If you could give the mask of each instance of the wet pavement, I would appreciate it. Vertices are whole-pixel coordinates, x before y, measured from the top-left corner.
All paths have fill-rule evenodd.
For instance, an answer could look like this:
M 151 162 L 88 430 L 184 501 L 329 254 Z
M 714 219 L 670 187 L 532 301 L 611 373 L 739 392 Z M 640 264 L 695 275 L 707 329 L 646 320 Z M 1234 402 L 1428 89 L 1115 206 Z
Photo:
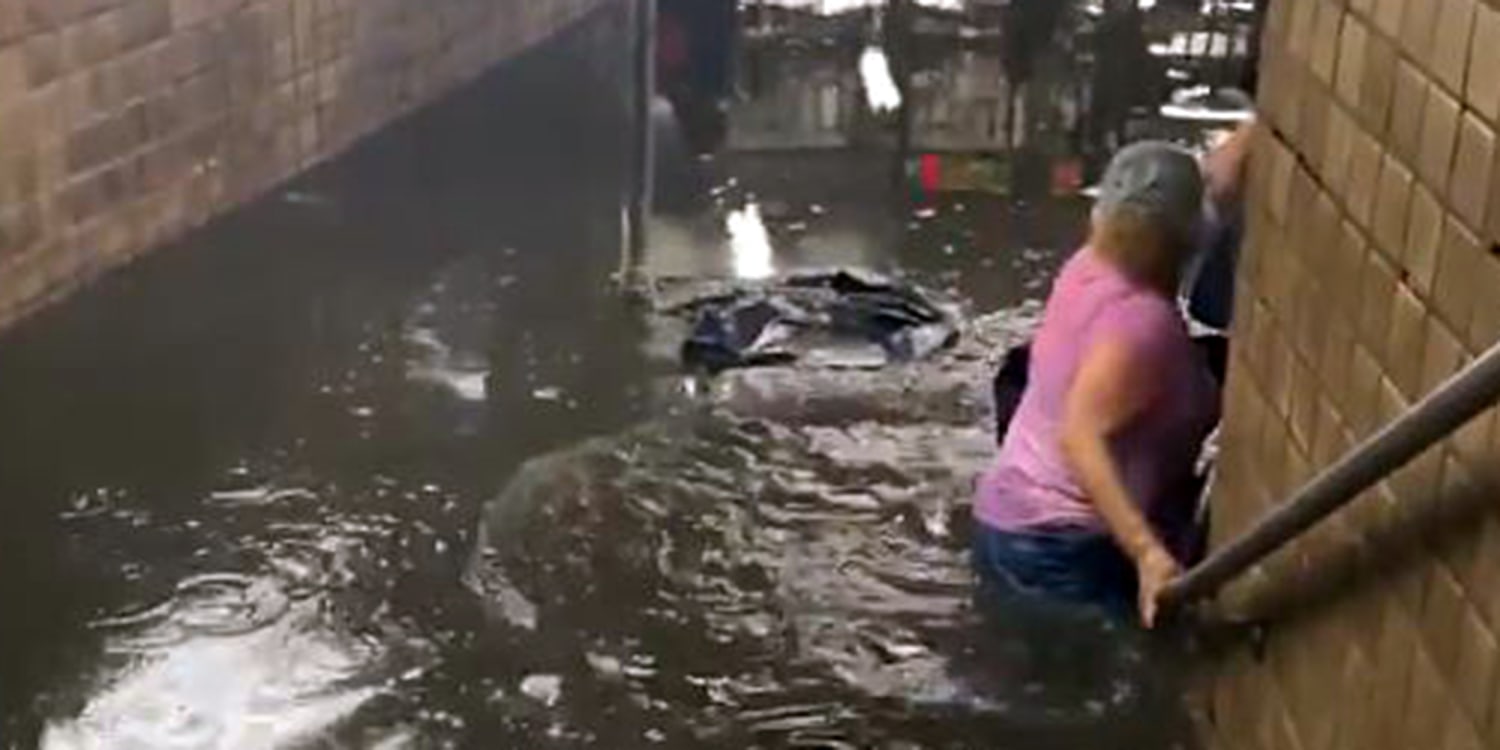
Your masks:
M 619 72 L 630 51 L 612 10 L 278 192 L 106 279 L 0 338 L 0 504 L 0 748 L 600 747 L 1174 747 L 1189 736 L 1172 672 L 1131 632 L 1091 626 L 1043 630 L 1039 619 L 975 611 L 964 549 L 968 482 L 990 453 L 985 372 L 1032 323 L 1049 275 L 1078 238 L 1088 204 L 1077 195 L 1090 156 L 1059 128 L 1087 121 L 1066 95 L 1031 91 L 1025 121 L 998 112 L 995 54 L 934 43 L 907 93 L 924 101 L 903 149 L 896 120 L 862 110 L 858 65 L 875 17 L 777 20 L 742 47 L 724 142 L 711 159 L 668 145 L 638 289 L 621 291 L 622 197 L 628 194 L 630 136 Z M 954 303 L 971 319 L 957 348 L 933 361 L 873 370 L 770 368 L 705 379 L 680 372 L 674 326 L 653 312 L 655 296 L 703 282 L 846 264 L 899 275 Z M 1038 64 L 1036 78 L 1067 83 L 1081 75 L 1060 58 Z M 814 45 L 774 28 L 809 29 Z

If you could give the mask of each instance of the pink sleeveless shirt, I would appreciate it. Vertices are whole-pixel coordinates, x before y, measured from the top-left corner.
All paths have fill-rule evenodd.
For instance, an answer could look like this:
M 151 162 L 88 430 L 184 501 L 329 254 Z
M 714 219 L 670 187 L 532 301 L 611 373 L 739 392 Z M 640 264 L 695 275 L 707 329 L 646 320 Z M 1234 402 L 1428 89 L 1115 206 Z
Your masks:
M 1061 448 L 1061 427 L 1066 399 L 1083 356 L 1093 342 L 1109 337 L 1127 343 L 1152 365 L 1153 377 L 1147 407 L 1110 442 L 1127 488 L 1148 516 L 1166 502 L 1192 502 L 1192 498 L 1164 497 L 1191 472 L 1201 444 L 1218 417 L 1218 393 L 1204 360 L 1189 338 L 1186 325 L 1171 300 L 1134 283 L 1086 247 L 1074 255 L 1057 278 L 1033 345 L 1027 386 L 997 458 L 979 480 L 975 508 L 976 519 L 993 528 L 1008 531 L 1073 529 L 1104 530 L 1103 521 L 1080 487 Z

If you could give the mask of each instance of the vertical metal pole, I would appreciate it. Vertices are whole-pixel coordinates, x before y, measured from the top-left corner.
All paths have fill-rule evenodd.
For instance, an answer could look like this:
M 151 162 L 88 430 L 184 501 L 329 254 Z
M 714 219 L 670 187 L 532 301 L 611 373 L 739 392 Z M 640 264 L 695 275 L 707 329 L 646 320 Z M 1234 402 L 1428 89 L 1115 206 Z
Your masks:
M 633 134 L 630 194 L 626 206 L 626 240 L 620 279 L 629 288 L 635 286 L 644 257 L 654 184 L 655 154 L 655 137 L 651 112 L 656 80 L 656 40 L 657 0 L 632 0 L 633 34 L 633 103 L 632 120 Z
M 896 162 L 892 177 L 893 183 L 899 187 L 907 179 L 906 169 L 912 155 L 914 115 L 911 77 L 914 66 L 910 24 L 912 20 L 910 0 L 887 0 L 887 8 L 883 24 L 884 46 L 901 98 L 898 112 Z

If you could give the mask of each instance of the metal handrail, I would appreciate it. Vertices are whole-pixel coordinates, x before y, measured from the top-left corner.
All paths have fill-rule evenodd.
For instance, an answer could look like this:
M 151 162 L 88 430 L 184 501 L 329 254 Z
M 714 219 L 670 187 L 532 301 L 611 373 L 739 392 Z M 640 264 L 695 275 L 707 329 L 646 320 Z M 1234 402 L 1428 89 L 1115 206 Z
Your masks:
M 1374 435 L 1370 436 L 1260 519 L 1255 525 L 1209 555 L 1206 559 L 1170 583 L 1160 594 L 1163 606 L 1175 606 L 1212 595 L 1234 579 L 1358 497 L 1360 493 L 1385 478 L 1500 400 L 1500 345 L 1498 343 Z

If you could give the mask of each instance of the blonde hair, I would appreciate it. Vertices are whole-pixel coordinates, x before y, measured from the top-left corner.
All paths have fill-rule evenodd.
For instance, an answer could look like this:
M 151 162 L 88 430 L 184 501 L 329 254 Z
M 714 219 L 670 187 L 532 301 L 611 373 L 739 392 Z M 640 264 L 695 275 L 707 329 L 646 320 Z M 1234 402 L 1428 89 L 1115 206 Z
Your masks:
M 1094 251 L 1138 283 L 1149 286 L 1167 294 L 1175 293 L 1182 269 L 1192 249 L 1190 238 L 1182 236 L 1147 214 L 1123 206 L 1108 212 L 1096 211 L 1093 216 L 1090 244 Z

